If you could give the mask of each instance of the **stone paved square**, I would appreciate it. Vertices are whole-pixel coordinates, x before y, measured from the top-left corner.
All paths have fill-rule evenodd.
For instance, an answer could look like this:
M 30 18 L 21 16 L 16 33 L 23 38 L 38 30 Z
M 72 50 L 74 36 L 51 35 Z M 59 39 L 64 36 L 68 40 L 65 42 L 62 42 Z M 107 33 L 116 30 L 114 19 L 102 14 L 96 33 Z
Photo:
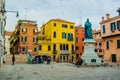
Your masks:
M 110 67 L 79 67 L 79 68 L 72 64 L 68 63 L 53 63 L 49 65 L 45 64 L 15 64 L 14 66 L 10 65 L 2 65 L 4 66 L 0 68 L 0 80 L 120 80 L 120 69 L 119 65 L 118 67 L 116 66 L 112 67 L 108 66 Z

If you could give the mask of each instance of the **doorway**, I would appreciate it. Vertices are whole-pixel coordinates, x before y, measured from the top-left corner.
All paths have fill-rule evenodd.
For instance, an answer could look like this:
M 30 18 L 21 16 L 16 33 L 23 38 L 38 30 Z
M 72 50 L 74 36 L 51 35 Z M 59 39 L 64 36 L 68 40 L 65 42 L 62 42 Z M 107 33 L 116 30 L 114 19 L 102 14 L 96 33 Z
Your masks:
M 111 56 L 112 58 L 112 62 L 116 62 L 117 61 L 116 58 L 116 54 L 112 54 Z

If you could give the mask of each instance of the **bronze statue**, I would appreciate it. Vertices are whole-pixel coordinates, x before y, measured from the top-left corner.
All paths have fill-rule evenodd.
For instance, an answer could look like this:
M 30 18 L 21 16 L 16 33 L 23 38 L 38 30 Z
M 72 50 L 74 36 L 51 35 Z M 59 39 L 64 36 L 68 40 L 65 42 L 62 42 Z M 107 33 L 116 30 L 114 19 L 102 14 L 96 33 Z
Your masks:
M 87 21 L 85 23 L 85 38 L 88 39 L 92 39 L 92 27 L 91 29 L 92 24 L 88 21 L 90 20 L 88 18 Z

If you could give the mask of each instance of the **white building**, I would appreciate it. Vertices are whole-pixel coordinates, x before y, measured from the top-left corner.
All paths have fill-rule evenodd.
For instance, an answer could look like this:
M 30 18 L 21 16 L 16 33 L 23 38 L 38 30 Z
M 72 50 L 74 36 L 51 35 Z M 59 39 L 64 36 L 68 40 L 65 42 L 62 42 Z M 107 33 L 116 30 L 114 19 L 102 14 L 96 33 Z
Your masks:
M 1 66 L 3 62 L 4 48 L 4 31 L 6 23 L 5 9 L 5 0 L 0 0 L 0 64 Z
M 6 54 L 10 54 L 10 40 L 9 39 L 12 33 L 13 32 L 6 31 L 5 34 L 5 52 Z

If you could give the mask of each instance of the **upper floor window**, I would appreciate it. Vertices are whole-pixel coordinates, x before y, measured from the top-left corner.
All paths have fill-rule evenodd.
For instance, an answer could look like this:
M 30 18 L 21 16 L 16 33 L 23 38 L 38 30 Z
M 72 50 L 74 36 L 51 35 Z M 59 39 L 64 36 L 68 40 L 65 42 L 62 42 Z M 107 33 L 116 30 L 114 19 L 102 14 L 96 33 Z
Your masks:
M 27 28 L 22 28 L 22 32 L 25 33 L 27 32 Z
M 117 40 L 117 48 L 120 48 L 120 40 Z
M 69 47 L 67 43 L 66 46 L 66 50 L 69 50 Z
M 72 51 L 74 51 L 74 46 L 73 43 L 71 49 L 72 47 Z
M 95 52 L 97 52 L 97 49 L 95 49 Z
M 62 38 L 66 39 L 64 38 L 66 38 L 66 33 L 64 31 L 62 34 Z
M 99 52 L 102 52 L 102 49 L 99 49 Z
M 82 42 L 84 42 L 84 38 L 82 38 Z
M 62 44 L 60 44 L 60 50 L 62 50 Z
M 109 41 L 107 41 L 106 44 L 106 48 L 108 51 L 109 47 Z
M 118 21 L 117 22 L 117 29 L 120 30 L 120 20 Z
M 56 32 L 53 32 L 53 38 L 56 38 Z
M 52 50 L 51 49 L 51 46 L 48 46 L 48 51 Z
M 102 46 L 102 43 L 99 43 L 99 46 Z
M 70 26 L 71 29 L 73 29 L 73 26 Z
M 78 43 L 78 38 L 76 38 L 76 43 Z
M 33 37 L 33 42 L 38 42 L 38 38 L 37 37 Z
M 62 24 L 63 29 L 64 28 L 67 28 L 67 25 L 66 24 Z
M 39 45 L 39 50 L 42 50 L 42 45 Z
M 79 50 L 79 46 L 76 46 L 75 49 L 78 50 Z
M 38 30 L 37 29 L 33 29 L 33 32 L 34 34 L 38 32 Z
M 56 23 L 54 23 L 54 27 L 56 27 Z
M 56 50 L 56 44 L 53 45 L 53 50 Z
M 96 41 L 95 46 L 97 46 L 97 42 Z
M 21 41 L 23 42 L 27 42 L 27 37 L 26 36 L 22 36 Z
M 112 32 L 116 30 L 116 26 L 114 21 L 113 23 L 110 24 L 111 30 Z
M 106 32 L 105 27 L 105 25 L 103 25 L 102 28 L 103 33 L 105 33 Z
M 76 33 L 78 33 L 78 29 L 76 29 Z
M 68 41 L 73 41 L 73 34 L 72 33 L 68 33 Z

